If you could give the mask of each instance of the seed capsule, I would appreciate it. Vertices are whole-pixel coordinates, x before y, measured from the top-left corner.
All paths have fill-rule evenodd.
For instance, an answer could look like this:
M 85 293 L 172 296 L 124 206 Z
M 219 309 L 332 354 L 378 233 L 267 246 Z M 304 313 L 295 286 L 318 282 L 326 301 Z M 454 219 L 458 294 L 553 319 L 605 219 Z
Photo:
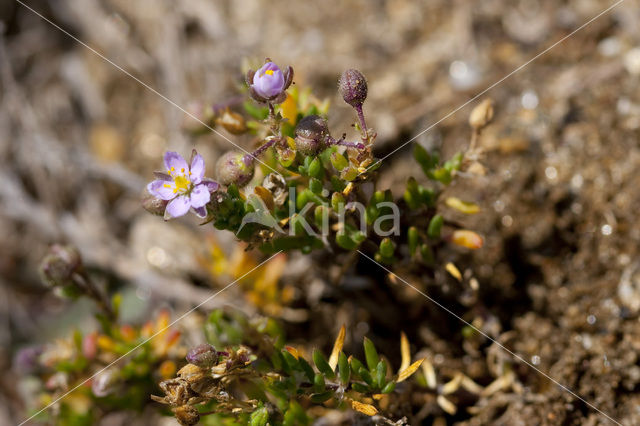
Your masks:
M 354 69 L 349 69 L 344 71 L 339 80 L 339 90 L 345 102 L 354 107 L 361 107 L 367 96 L 368 91 L 367 82 L 362 73 Z
M 191 349 L 186 356 L 186 360 L 190 363 L 195 365 L 201 368 L 209 368 L 216 364 L 219 358 L 218 353 L 212 345 L 206 344 L 201 344 Z
M 40 265 L 40 274 L 43 281 L 48 285 L 52 287 L 68 285 L 72 283 L 72 276 L 81 269 L 82 261 L 79 252 L 75 247 L 55 244 L 50 248 L 49 253 L 43 260 Z
M 216 166 L 219 180 L 224 185 L 236 184 L 239 186 L 244 186 L 252 179 L 254 172 L 254 166 L 252 158 L 239 151 L 232 151 L 223 155 L 218 161 Z
M 296 136 L 295 141 L 297 150 L 304 155 L 314 155 L 324 149 L 326 144 L 326 140 L 329 135 L 327 123 L 325 119 L 317 115 L 311 115 L 303 118 L 296 127 Z

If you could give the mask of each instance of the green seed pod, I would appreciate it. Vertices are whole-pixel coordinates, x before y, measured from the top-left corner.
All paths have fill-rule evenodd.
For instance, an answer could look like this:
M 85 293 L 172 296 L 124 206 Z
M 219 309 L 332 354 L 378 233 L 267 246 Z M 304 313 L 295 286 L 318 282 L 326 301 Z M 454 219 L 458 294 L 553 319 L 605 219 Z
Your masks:
M 232 151 L 223 155 L 218 161 L 216 167 L 218 175 L 218 179 L 222 184 L 227 185 L 235 184 L 241 187 L 247 184 L 253 177 L 255 168 L 253 158 L 239 151 Z

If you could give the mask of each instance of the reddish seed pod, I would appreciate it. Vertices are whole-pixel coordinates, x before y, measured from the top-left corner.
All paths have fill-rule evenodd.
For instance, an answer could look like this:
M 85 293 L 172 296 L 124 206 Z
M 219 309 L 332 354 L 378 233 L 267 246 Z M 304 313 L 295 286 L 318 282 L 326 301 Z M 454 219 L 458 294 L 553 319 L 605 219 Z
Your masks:
M 218 353 L 212 345 L 206 344 L 201 344 L 191 349 L 186 356 L 186 360 L 190 363 L 202 368 L 209 368 L 216 364 L 219 358 Z
M 342 96 L 345 102 L 354 107 L 361 107 L 367 96 L 368 91 L 367 82 L 363 74 L 357 70 L 353 69 L 348 69 L 342 73 L 338 83 L 340 93 Z

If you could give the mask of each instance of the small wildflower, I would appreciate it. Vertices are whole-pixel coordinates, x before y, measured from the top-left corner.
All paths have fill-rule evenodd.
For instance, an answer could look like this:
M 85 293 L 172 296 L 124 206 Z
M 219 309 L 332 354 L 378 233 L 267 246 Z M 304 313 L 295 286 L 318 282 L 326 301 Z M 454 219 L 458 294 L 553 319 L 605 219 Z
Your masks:
M 26 374 L 30 374 L 36 371 L 39 367 L 39 360 L 40 356 L 43 352 L 42 346 L 31 346 L 24 348 L 20 349 L 15 355 L 13 361 L 13 365 L 16 370 L 21 373 Z
M 289 66 L 283 71 L 274 63 L 267 59 L 266 63 L 257 71 L 249 70 L 246 77 L 246 81 L 249 86 L 249 90 L 252 98 L 259 102 L 263 102 L 282 103 L 286 98 L 286 90 L 291 84 L 293 77 L 293 69 Z
M 244 186 L 253 178 L 254 168 L 253 157 L 238 151 L 230 151 L 222 156 L 218 161 L 216 167 L 218 174 L 218 178 L 223 185 L 229 185 L 234 183 L 240 186 Z
M 164 214 L 165 219 L 169 219 L 184 216 L 192 207 L 198 217 L 206 217 L 207 213 L 206 206 L 210 201 L 211 193 L 216 191 L 219 187 L 218 183 L 204 178 L 205 166 L 203 157 L 193 150 L 190 167 L 181 155 L 175 152 L 167 152 L 164 157 L 164 161 L 167 173 L 156 173 L 157 179 L 148 185 L 147 189 L 150 194 L 161 200 L 168 201 Z

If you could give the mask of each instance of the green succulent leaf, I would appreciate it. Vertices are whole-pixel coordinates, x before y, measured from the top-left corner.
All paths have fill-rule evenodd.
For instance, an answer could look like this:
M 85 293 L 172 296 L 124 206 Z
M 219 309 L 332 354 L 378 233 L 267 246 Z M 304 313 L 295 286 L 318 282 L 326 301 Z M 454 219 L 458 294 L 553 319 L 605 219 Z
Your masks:
M 314 363 L 320 372 L 332 379 L 336 376 L 333 370 L 322 353 L 317 349 L 313 351 L 313 359 Z
M 351 371 L 347 356 L 341 351 L 338 360 L 338 369 L 340 381 L 344 387 L 349 383 Z
M 440 237 L 441 230 L 444 223 L 444 219 L 441 215 L 437 214 L 431 218 L 427 231 L 427 235 L 431 238 L 435 239 Z
M 364 347 L 365 356 L 368 368 L 372 371 L 375 369 L 379 361 L 379 356 L 375 347 L 372 341 L 365 336 L 363 345 Z

